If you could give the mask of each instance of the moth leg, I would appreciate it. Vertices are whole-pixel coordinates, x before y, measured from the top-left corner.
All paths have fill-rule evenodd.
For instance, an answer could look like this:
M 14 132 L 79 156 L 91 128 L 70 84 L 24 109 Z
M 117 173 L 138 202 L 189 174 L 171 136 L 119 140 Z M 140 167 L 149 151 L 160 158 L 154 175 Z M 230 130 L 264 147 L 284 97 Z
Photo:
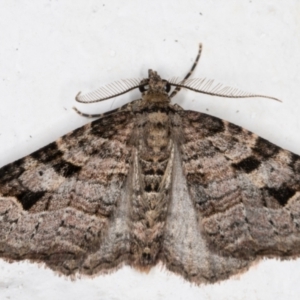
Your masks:
M 75 107 L 73 107 L 73 108 L 77 114 L 79 114 L 81 116 L 89 118 L 96 118 L 103 117 L 105 114 L 104 113 L 100 114 L 87 114 L 80 111 Z M 115 111 L 114 109 L 113 111 Z M 112 112 L 111 110 L 110 112 Z
M 109 115 L 111 115 L 117 112 L 126 111 L 130 111 L 134 110 L 131 108 L 141 99 L 137 99 L 120 107 L 101 114 L 87 114 L 82 112 L 75 107 L 72 108 L 77 112 L 75 113 L 77 113 L 81 116 L 89 118 L 100 118 Z
M 183 83 L 190 77 L 197 65 L 201 55 L 202 49 L 202 45 L 200 42 L 199 47 L 198 53 L 193 65 L 192 66 L 190 70 L 184 78 L 182 82 Z M 170 94 L 170 98 L 173 98 L 181 89 L 181 87 L 176 87 L 172 93 Z

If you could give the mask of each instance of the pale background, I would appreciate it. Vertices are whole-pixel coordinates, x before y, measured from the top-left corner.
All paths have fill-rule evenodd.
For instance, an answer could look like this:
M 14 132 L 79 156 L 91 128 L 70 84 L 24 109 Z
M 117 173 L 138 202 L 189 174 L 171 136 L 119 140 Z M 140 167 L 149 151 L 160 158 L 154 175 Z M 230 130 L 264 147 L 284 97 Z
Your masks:
M 300 2 L 296 0 L 235 0 L 226 1 L 190 0 L 164 1 L 76 0 L 54 1 L 38 0 L 26 1 L 0 0 L 0 166 L 7 164 L 53 141 L 62 135 L 88 122 L 85 118 L 79 116 L 71 109 L 75 104 L 83 111 L 97 113 L 108 111 L 138 97 L 138 91 L 94 106 L 77 105 L 73 99 L 79 90 L 86 92 L 116 80 L 146 76 L 148 68 L 156 69 L 163 77 L 184 76 L 190 67 L 196 55 L 199 42 L 203 42 L 203 55 L 194 77 L 206 77 L 247 91 L 275 96 L 282 99 L 283 103 L 265 99 L 231 99 L 208 97 L 190 92 L 182 92 L 175 100 L 183 107 L 212 114 L 244 127 L 275 143 L 300 155 L 300 88 Z M 239 277 L 213 285 L 195 286 L 158 266 L 148 274 L 143 274 L 126 267 L 110 275 L 71 281 L 35 264 L 23 263 L 9 264 L 0 260 L 0 299 L 300 299 L 300 260 L 284 262 L 269 260 L 260 263 Z

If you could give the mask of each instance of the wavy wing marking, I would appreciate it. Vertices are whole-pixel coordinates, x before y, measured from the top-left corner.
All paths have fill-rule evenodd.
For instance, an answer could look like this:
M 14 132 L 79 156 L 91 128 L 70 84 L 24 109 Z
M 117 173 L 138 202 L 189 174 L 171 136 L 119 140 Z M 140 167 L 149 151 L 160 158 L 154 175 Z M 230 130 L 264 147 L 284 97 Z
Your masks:
M 114 261 L 115 256 L 119 256 L 118 248 L 122 239 L 123 256 L 111 266 L 115 267 L 125 258 L 128 241 L 128 237 L 125 226 L 121 235 L 106 234 L 108 228 L 118 228 L 116 218 L 126 219 L 127 211 L 118 212 L 121 197 L 126 185 L 130 164 L 131 150 L 129 143 L 134 123 L 132 116 L 127 112 L 119 112 L 95 121 L 77 129 L 45 147 L 23 158 L 0 169 L 0 252 L 2 257 L 15 260 L 28 259 L 43 261 L 53 269 L 66 274 L 71 274 L 82 269 L 85 264 L 85 272 L 93 273 L 97 268 L 88 260 L 88 256 L 100 250 L 104 259 Z
M 182 132 L 183 138 L 180 148 L 184 173 L 186 177 L 189 192 L 199 216 L 201 227 L 211 250 L 229 256 L 244 258 L 263 256 L 273 256 L 288 257 L 299 256 L 300 252 L 300 157 L 271 143 L 240 127 L 212 116 L 192 111 L 182 112 Z

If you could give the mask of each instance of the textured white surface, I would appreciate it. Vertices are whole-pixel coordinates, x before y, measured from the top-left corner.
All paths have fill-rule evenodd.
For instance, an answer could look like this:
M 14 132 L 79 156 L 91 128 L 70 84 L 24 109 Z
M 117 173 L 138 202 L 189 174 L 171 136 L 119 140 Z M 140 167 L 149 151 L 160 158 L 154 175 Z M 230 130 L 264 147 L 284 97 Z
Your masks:
M 197 52 L 199 42 L 203 42 L 203 53 L 194 77 L 206 77 L 247 91 L 275 96 L 282 99 L 283 103 L 262 99 L 244 99 L 235 100 L 208 97 L 190 92 L 181 92 L 175 100 L 183 107 L 212 114 L 244 127 L 275 143 L 300 155 L 299 121 L 300 105 L 300 25 L 299 21 L 300 5 L 298 0 L 248 1 L 240 0 L 216 1 L 196 0 L 160 1 L 80 0 L 50 1 L 43 0 L 21 1 L 2 0 L 0 12 L 0 104 L 0 166 L 26 155 L 87 122 L 71 109 L 75 105 L 84 112 L 100 113 L 117 107 L 138 97 L 138 91 L 113 100 L 89 106 L 77 105 L 73 98 L 79 90 L 85 92 L 119 79 L 147 76 L 148 67 L 157 70 L 163 77 L 184 76 L 190 67 Z M 146 275 L 125 267 L 110 275 L 71 281 L 35 264 L 23 263 L 10 264 L 0 260 L 0 299 L 265 299 L 299 299 L 300 260 L 284 262 L 266 259 L 238 278 L 211 285 L 197 287 L 158 267 Z

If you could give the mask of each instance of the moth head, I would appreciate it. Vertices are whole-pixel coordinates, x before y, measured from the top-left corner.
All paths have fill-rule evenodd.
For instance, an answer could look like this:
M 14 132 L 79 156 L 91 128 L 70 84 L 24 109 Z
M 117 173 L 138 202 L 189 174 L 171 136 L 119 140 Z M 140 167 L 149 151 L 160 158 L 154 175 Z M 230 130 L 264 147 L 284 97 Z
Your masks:
M 144 79 L 140 82 L 139 90 L 144 94 L 146 93 L 149 94 L 162 94 L 166 95 L 170 92 L 171 87 L 168 81 L 163 79 L 158 75 L 156 71 L 149 69 L 148 74 L 148 78 Z

